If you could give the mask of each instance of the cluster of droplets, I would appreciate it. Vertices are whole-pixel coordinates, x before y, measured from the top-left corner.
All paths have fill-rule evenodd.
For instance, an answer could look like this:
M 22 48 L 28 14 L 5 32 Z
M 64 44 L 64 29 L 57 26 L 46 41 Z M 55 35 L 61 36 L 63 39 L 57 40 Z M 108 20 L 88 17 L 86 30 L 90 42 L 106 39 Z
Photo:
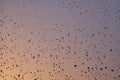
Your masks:
M 87 0 L 11 0 L 1 0 L 0 3 L 0 80 L 120 80 L 120 35 L 120 0 L 92 0 L 91 1 Z

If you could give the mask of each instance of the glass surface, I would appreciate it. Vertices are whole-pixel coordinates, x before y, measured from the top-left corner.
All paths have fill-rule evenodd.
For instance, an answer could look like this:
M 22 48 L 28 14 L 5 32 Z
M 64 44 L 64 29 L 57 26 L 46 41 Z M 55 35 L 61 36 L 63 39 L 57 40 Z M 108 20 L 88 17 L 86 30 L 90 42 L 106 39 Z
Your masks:
M 0 0 L 0 80 L 120 80 L 120 0 Z

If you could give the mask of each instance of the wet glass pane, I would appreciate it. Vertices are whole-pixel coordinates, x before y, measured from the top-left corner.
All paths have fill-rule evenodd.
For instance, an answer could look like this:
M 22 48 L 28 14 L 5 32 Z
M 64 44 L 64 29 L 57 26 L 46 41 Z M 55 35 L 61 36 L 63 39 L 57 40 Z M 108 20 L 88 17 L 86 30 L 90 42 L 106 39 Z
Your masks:
M 120 0 L 0 0 L 0 80 L 120 80 Z

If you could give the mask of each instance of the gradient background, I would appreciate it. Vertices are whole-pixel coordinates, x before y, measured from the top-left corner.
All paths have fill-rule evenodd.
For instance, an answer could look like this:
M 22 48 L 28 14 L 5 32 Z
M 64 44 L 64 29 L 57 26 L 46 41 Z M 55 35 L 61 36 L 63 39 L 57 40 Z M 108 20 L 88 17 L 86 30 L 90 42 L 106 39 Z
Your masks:
M 0 80 L 120 80 L 120 0 L 0 0 Z

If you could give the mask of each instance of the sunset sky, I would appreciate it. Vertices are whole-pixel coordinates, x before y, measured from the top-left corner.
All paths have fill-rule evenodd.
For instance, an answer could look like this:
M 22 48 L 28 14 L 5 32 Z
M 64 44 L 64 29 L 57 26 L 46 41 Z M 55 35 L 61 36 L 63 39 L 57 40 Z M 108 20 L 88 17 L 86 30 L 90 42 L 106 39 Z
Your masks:
M 120 0 L 0 0 L 0 80 L 120 80 Z

